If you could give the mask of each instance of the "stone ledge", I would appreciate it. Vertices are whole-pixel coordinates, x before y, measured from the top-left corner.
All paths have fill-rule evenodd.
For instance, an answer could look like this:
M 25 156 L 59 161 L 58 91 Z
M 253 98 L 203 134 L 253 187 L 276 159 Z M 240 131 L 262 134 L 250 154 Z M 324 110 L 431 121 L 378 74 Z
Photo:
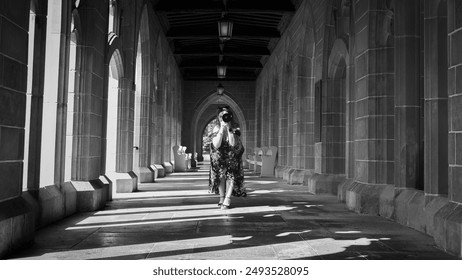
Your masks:
M 390 213 L 390 210 L 385 210 L 394 204 L 394 197 L 390 197 L 388 194 L 393 186 L 385 185 L 371 185 L 355 182 L 346 188 L 345 200 L 347 208 L 358 213 L 370 214 L 377 215 L 381 215 L 385 214 Z
M 459 258 L 462 257 L 462 206 L 458 205 L 454 210 L 448 217 L 446 223 L 446 250 L 450 253 L 458 256 Z
M 449 203 L 449 201 L 447 197 L 434 196 L 427 196 L 426 199 L 425 213 L 426 223 L 426 233 L 431 236 L 435 236 L 435 217 L 437 212 L 447 204 Z
M 167 174 L 173 173 L 173 165 L 169 162 L 165 162 L 161 165 L 164 167 L 166 175 Z
M 275 170 L 275 177 L 278 178 L 282 179 L 284 175 L 287 171 L 287 170 L 291 170 L 289 169 L 291 168 L 282 166 L 277 166 Z
M 301 185 L 305 183 L 305 179 L 308 175 L 309 176 L 313 175 L 313 172 L 309 170 L 295 170 L 289 175 L 289 179 L 288 183 L 291 185 L 301 184 L 299 185 Z
M 394 201 L 396 194 L 396 190 L 394 186 L 395 185 L 384 185 L 380 191 L 379 198 L 379 215 L 388 219 L 392 219 L 394 214 L 395 209 L 395 205 Z
M 155 170 L 156 173 L 155 178 L 161 178 L 165 177 L 165 171 L 164 167 L 160 164 L 153 164 L 155 165 L 151 165 L 151 169 L 155 169 Z
M 136 176 L 133 172 L 125 173 L 112 172 L 105 175 L 107 179 L 112 185 L 112 193 L 129 193 L 133 192 L 137 190 L 137 178 Z
M 138 178 L 138 182 L 141 183 L 150 183 L 154 182 L 154 174 L 153 172 L 150 168 L 146 167 L 138 167 L 138 168 L 135 173 Z
M 289 182 L 291 174 L 294 172 L 295 172 L 296 169 L 289 167 L 288 167 L 283 171 L 282 178 L 283 180 L 287 182 Z
M 111 182 L 104 176 L 100 176 L 99 179 L 103 185 L 107 188 L 107 201 L 112 201 L 112 190 L 113 192 L 112 182 Z
M 64 196 L 64 216 L 68 216 L 73 214 L 77 212 L 77 191 L 71 182 L 66 182 L 61 186 L 61 190 Z
M 346 179 L 338 185 L 337 194 L 338 200 L 341 202 L 345 202 L 346 200 L 346 190 L 354 183 L 354 179 Z
M 75 189 L 77 193 L 77 210 L 80 212 L 88 212 L 95 211 L 101 209 L 106 205 L 108 194 L 108 186 L 98 179 L 94 180 L 88 181 L 71 181 L 70 183 Z
M 413 189 L 396 189 L 396 195 L 394 201 L 394 211 L 393 220 L 401 224 L 417 230 L 422 232 L 426 232 L 426 215 L 424 215 L 425 211 L 425 196 L 424 192 L 419 190 Z
M 310 176 L 306 177 L 304 183 L 308 188 L 308 192 L 315 194 L 328 194 L 337 195 L 339 186 L 345 179 L 345 175 L 331 175 L 321 174 L 315 173 Z
M 159 176 L 159 173 L 157 169 L 154 165 L 150 165 L 149 168 L 153 175 L 153 181 L 154 183 Z
M 36 219 L 33 205 L 30 205 L 28 201 L 21 197 L 17 197 L 6 201 L 0 202 L 0 258 L 1 258 L 21 248 L 27 247 L 33 242 L 35 230 Z
M 39 189 L 39 196 L 38 201 L 40 206 L 41 212 L 40 210 L 39 228 L 59 220 L 65 217 L 66 210 L 65 209 L 65 197 L 59 186 L 51 185 Z
M 398 189 L 395 198 L 394 197 L 395 212 L 392 219 L 399 223 L 406 226 L 409 226 L 409 222 L 408 224 L 409 219 L 408 214 L 409 216 L 409 202 L 416 194 L 414 190 L 412 189 Z
M 452 202 L 448 202 L 436 212 L 436 214 L 434 217 L 434 232 L 433 236 L 436 244 L 443 250 L 450 253 L 461 257 L 462 253 L 461 243 L 462 237 L 462 207 L 458 204 Z

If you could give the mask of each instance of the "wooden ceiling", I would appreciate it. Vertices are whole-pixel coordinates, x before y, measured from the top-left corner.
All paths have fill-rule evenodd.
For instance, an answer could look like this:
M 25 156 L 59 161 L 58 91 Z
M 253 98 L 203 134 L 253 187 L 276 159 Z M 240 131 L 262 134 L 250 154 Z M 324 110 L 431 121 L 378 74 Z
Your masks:
M 301 1 L 296 0 L 179 0 L 159 0 L 153 1 L 155 11 L 161 21 L 162 27 L 185 80 L 255 80 L 288 25 Z M 226 10 L 226 17 L 234 22 L 232 38 L 221 47 L 218 35 L 218 22 Z M 225 79 L 218 79 L 217 74 L 217 66 L 221 60 L 227 67 L 227 73 Z

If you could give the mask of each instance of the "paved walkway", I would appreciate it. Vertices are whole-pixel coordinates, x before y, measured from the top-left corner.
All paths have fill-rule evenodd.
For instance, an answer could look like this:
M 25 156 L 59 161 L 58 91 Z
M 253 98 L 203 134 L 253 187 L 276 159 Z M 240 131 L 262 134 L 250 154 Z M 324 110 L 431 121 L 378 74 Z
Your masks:
M 126 259 L 250 259 L 254 260 L 271 259 L 332 259 L 336 260 L 355 259 L 456 259 L 437 249 L 431 237 L 377 216 L 361 215 L 348 211 L 343 203 L 338 203 L 336 197 L 308 194 L 304 186 L 292 186 L 273 178 L 260 178 L 250 173 L 246 174 L 247 198 L 232 198 L 232 209 L 220 210 L 217 206 L 218 196 L 207 194 L 208 166 L 204 164 L 193 172 L 175 173 L 160 179 L 155 183 L 141 185 L 138 193 L 120 194 L 101 211 L 88 213 L 79 213 L 38 231 L 33 246 L 10 257 L 28 259 Z

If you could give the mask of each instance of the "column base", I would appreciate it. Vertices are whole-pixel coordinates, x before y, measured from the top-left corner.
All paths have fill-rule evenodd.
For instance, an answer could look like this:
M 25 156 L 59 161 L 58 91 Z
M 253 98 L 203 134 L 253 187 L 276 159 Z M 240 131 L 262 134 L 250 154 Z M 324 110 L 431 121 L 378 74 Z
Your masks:
M 394 212 L 394 203 L 395 189 L 393 185 L 372 185 L 356 182 L 354 183 L 347 185 L 343 191 L 345 192 L 345 200 L 347 208 L 358 213 L 370 214 L 383 216 L 391 219 Z
M 421 214 L 425 213 L 425 196 L 423 192 L 418 190 L 412 189 L 395 189 L 394 210 L 394 220 L 399 223 L 406 226 L 410 227 L 422 232 L 426 232 L 426 216 Z
M 38 228 L 42 227 L 62 219 L 66 217 L 66 213 L 69 213 L 72 209 L 76 209 L 76 192 L 74 188 L 66 183 L 63 185 L 63 189 L 57 186 L 53 185 L 44 187 L 39 189 L 39 193 L 38 202 L 41 208 L 39 222 Z M 69 203 L 66 209 L 66 199 Z
M 161 178 L 165 177 L 165 171 L 164 167 L 160 164 L 153 164 L 155 165 L 151 165 L 151 169 L 155 170 L 155 178 L 158 179 L 156 178 Z
M 150 168 L 146 167 L 138 167 L 135 173 L 138 178 L 138 182 L 141 183 L 150 183 L 154 182 L 154 174 Z
M 338 195 L 338 188 L 341 183 L 345 180 L 345 175 L 334 175 L 320 174 L 316 173 L 304 179 L 306 184 L 309 192 L 315 194 L 325 194 Z
M 275 170 L 275 174 L 276 178 L 278 178 L 282 179 L 284 175 L 285 172 L 290 169 L 289 167 L 279 166 L 277 166 Z
M 173 167 L 172 163 L 168 162 L 165 162 L 161 165 L 164 167 L 166 175 L 167 174 L 173 173 Z
M 77 193 L 77 212 L 89 212 L 98 210 L 103 208 L 106 204 L 108 196 L 109 186 L 105 184 L 99 179 L 88 181 L 71 181 L 70 183 L 75 189 Z
M 293 172 L 295 172 L 296 169 L 289 167 L 287 167 L 287 169 L 286 167 L 282 173 L 282 179 L 287 182 L 291 181 L 290 180 L 290 177 Z
M 291 185 L 303 185 L 305 182 L 305 178 L 306 178 L 313 175 L 313 171 L 309 170 L 299 170 L 295 169 L 291 172 L 289 172 L 289 179 L 288 183 Z
M 0 202 L 0 213 L 2 213 L 0 220 L 0 259 L 15 251 L 28 246 L 32 244 L 33 242 L 35 230 L 36 212 L 33 211 L 34 207 L 28 203 L 28 201 L 21 197 L 17 197 L 6 201 Z
M 458 204 L 452 202 L 448 202 L 442 207 L 437 211 L 434 217 L 434 228 L 433 235 L 436 243 L 438 247 L 449 253 L 458 256 L 460 259 L 462 256 L 462 207 Z
M 111 181 L 112 187 L 112 194 L 119 193 L 129 193 L 137 191 L 137 185 L 138 179 L 134 173 L 132 172 L 124 173 L 112 172 L 111 172 L 106 175 L 105 176 L 110 183 Z

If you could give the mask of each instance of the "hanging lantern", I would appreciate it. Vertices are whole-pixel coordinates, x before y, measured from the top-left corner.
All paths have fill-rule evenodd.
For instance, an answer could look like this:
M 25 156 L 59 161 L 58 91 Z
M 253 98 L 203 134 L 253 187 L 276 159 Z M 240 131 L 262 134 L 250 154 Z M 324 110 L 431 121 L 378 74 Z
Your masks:
M 220 82 L 217 86 L 217 94 L 221 96 L 222 95 L 223 95 L 225 89 L 224 88 Z
M 226 74 L 227 66 L 223 65 L 218 65 L 217 68 L 217 74 L 218 78 L 222 79 L 226 77 Z
M 232 35 L 233 25 L 233 21 L 223 18 L 222 19 L 218 21 L 218 29 L 219 37 L 221 41 L 226 41 L 231 39 Z

